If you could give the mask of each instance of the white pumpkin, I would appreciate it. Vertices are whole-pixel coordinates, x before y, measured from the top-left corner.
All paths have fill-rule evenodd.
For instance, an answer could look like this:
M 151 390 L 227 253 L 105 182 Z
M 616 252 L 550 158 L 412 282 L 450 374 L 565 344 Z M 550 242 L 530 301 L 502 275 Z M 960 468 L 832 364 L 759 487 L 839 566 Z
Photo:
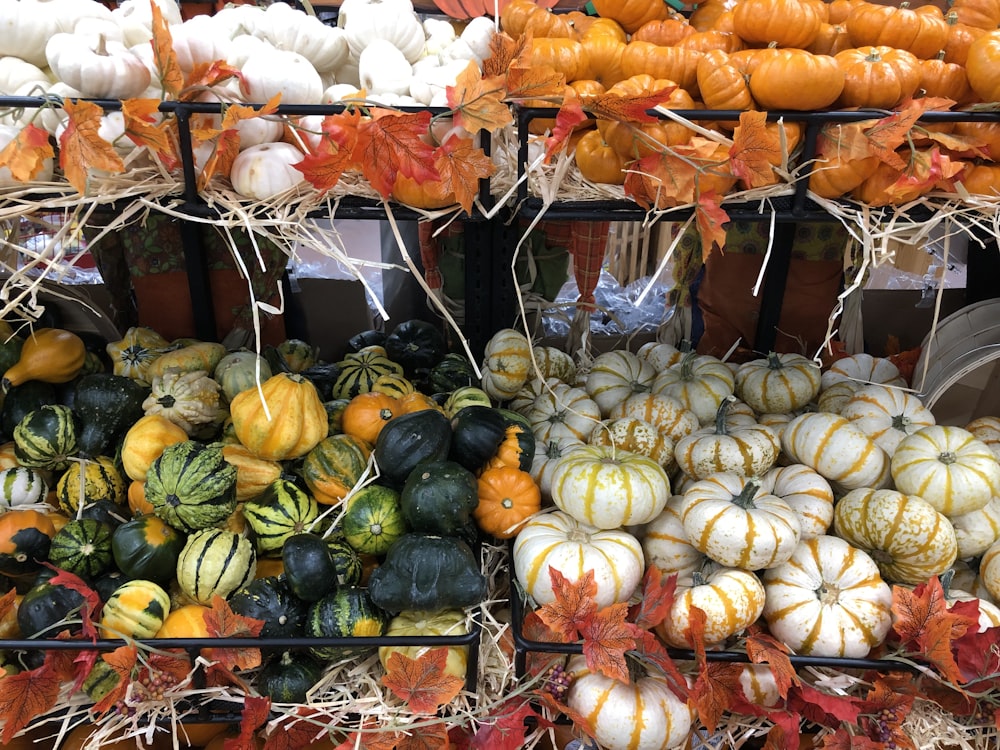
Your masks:
M 918 398 L 902 390 L 882 385 L 869 385 L 856 390 L 839 412 L 842 416 L 848 419 L 873 439 L 888 455 L 892 456 L 901 441 L 907 436 L 924 427 L 937 423 L 931 411 L 925 407 Z
M 817 410 L 834 414 L 839 414 L 856 391 L 865 386 L 864 383 L 851 380 L 843 380 L 834 383 L 828 387 L 823 387 L 817 399 Z
M 979 567 L 979 576 L 981 583 L 985 588 L 994 602 L 1000 602 L 1000 539 L 992 544 L 982 556 Z
M 359 55 L 359 75 L 362 88 L 375 94 L 384 94 L 388 93 L 400 95 L 409 94 L 413 75 L 412 65 L 392 43 L 383 39 L 373 39 Z
M 292 144 L 277 142 L 253 146 L 241 151 L 233 161 L 230 178 L 234 190 L 242 196 L 259 200 L 264 200 L 285 192 L 304 184 L 304 176 L 293 166 L 303 160 L 304 154 Z
M 786 456 L 793 462 L 808 465 L 835 485 L 847 490 L 863 487 L 884 487 L 889 480 L 889 461 L 884 451 L 867 435 L 845 418 L 839 415 L 818 412 L 802 414 L 791 421 L 781 435 L 782 447 Z
M 351 4 L 347 11 L 343 24 L 351 54 L 357 58 L 376 39 L 387 41 L 401 53 L 411 65 L 420 58 L 424 48 L 425 38 L 423 27 L 415 13 L 403 10 L 395 0 L 384 2 L 370 1 L 359 4 Z M 343 7 L 339 14 L 344 15 Z
M 674 445 L 670 438 L 662 433 L 655 425 L 633 417 L 602 421 L 596 426 L 588 442 L 593 445 L 612 446 L 618 449 L 640 454 L 650 458 L 663 467 L 668 474 L 676 468 L 674 457 Z
M 838 537 L 823 535 L 801 541 L 787 562 L 763 572 L 763 582 L 766 596 L 763 616 L 771 633 L 798 654 L 831 657 L 863 658 L 884 641 L 891 626 L 892 593 L 871 557 Z
M 647 523 L 659 515 L 670 496 L 670 482 L 663 468 L 655 461 L 645 456 L 607 446 L 588 445 L 559 459 L 553 470 L 551 488 L 552 499 L 556 506 L 584 523 L 604 529 L 610 529 Z
M 584 389 L 558 384 L 551 390 L 547 390 L 536 397 L 526 415 L 536 439 L 540 441 L 568 438 L 586 442 L 601 417 L 599 406 L 592 400 Z
M 658 373 L 679 362 L 683 357 L 685 352 L 671 344 L 663 342 L 651 341 L 640 346 L 636 353 L 639 358 L 648 361 Z
M 801 538 L 804 539 L 826 534 L 833 520 L 834 510 L 834 494 L 829 482 L 812 468 L 801 464 L 792 464 L 788 466 L 771 469 L 761 479 L 763 489 L 787 502 L 799 519 L 801 527 Z
M 688 475 L 697 479 L 703 479 L 715 473 L 730 472 L 745 476 L 758 476 L 770 469 L 778 456 L 781 444 L 778 434 L 768 426 L 757 424 L 729 428 L 725 422 L 730 401 L 724 400 L 717 413 L 715 427 L 701 430 L 680 439 L 675 446 L 675 459 L 679 468 Z M 732 395 L 726 398 L 735 400 Z
M 584 446 L 585 443 L 577 439 L 569 437 L 564 437 L 547 440 L 535 440 L 535 452 L 530 471 L 532 476 L 539 488 L 543 499 L 547 502 L 551 502 L 551 484 L 553 471 L 559 459 L 571 451 Z
M 273 49 L 263 50 L 250 57 L 243 66 L 242 71 L 250 100 L 256 103 L 265 103 L 280 93 L 282 104 L 316 104 L 320 101 L 324 88 L 321 78 L 308 60 L 296 52 Z
M 699 355 L 693 352 L 685 355 L 679 362 L 668 368 L 660 371 L 653 382 L 651 391 L 675 398 L 696 414 L 703 425 L 714 422 L 718 410 L 724 399 L 734 393 L 735 380 L 731 369 L 719 359 L 708 355 Z
M 984 508 L 965 514 L 951 517 L 951 522 L 956 534 L 959 559 L 967 559 L 981 556 L 1000 536 L 1000 497 L 992 497 Z
M 972 433 L 975 437 L 985 443 L 994 453 L 1000 459 L 1000 417 L 992 416 L 984 416 L 976 419 L 965 426 L 965 429 Z
M 879 384 L 902 387 L 908 386 L 905 379 L 901 376 L 897 367 L 887 358 L 875 357 L 866 353 L 859 353 L 836 360 L 821 376 L 821 385 L 824 390 L 830 388 L 833 384 L 844 381 L 852 381 L 860 385 L 869 384 Z
M 265 38 L 276 48 L 297 52 L 308 60 L 319 73 L 335 70 L 346 61 L 350 53 L 346 33 L 343 29 L 326 25 L 316 17 L 308 15 L 284 3 L 273 3 L 267 9 L 261 22 L 257 27 Z
M 46 46 L 45 53 L 50 68 L 59 79 L 88 97 L 103 99 L 126 99 L 138 96 L 149 86 L 151 78 L 149 70 L 142 60 L 119 42 L 105 41 L 99 37 L 84 37 L 69 33 L 53 34 Z
M 656 567 L 666 576 L 677 574 L 681 577 L 688 576 L 706 562 L 708 558 L 690 543 L 681 516 L 684 499 L 682 495 L 673 495 L 658 516 L 640 529 L 639 537 L 647 567 Z
M 683 406 L 676 398 L 654 393 L 634 393 L 612 409 L 610 418 L 634 417 L 653 424 L 676 443 L 685 436 L 693 433 L 701 427 L 696 414 Z
M 593 571 L 597 592 L 594 599 L 599 608 L 629 600 L 639 584 L 645 570 L 641 545 L 635 537 L 620 529 L 604 530 L 582 523 L 563 511 L 555 511 L 530 518 L 516 536 L 512 550 L 515 578 L 538 606 L 556 601 L 548 568 L 557 570 L 570 581 L 580 581 L 588 571 Z
M 196 16 L 179 25 L 171 27 L 172 46 L 176 54 L 177 63 L 183 72 L 190 73 L 198 64 L 210 64 L 217 60 L 227 60 L 230 39 L 218 33 L 210 16 Z
M 39 67 L 47 66 L 46 47 L 50 38 L 61 31 L 60 22 L 60 0 L 6 0 L 0 4 L 0 56 L 10 56 L 19 58 Z
M 978 632 L 982 633 L 991 628 L 1000 627 L 1000 607 L 971 593 L 959 589 L 949 588 L 945 594 L 945 600 L 951 606 L 959 602 L 974 602 L 979 606 L 978 623 Z
M 38 85 L 44 91 L 52 82 L 49 76 L 39 67 L 16 57 L 0 57 L 0 94 L 7 95 L 13 95 L 27 85 L 29 91 L 33 85 Z
M 598 355 L 594 360 L 586 377 L 585 386 L 587 392 L 600 408 L 602 416 L 606 417 L 612 414 L 613 408 L 636 393 L 646 393 L 650 391 L 656 374 L 651 365 L 629 351 L 623 350 L 615 350 Z
M 801 355 L 790 353 L 772 353 L 765 358 L 749 361 L 739 367 L 735 380 L 735 393 L 758 413 L 777 413 L 795 411 L 807 406 L 820 391 L 820 369 L 816 363 Z

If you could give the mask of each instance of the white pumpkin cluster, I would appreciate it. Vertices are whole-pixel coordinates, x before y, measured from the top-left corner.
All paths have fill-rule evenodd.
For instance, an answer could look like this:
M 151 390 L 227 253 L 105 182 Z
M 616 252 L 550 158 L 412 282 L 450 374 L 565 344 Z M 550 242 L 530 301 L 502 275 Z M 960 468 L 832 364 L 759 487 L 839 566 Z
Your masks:
M 549 566 L 573 581 L 594 569 L 600 605 L 631 599 L 647 565 L 678 576 L 677 600 L 658 632 L 668 645 L 685 648 L 692 606 L 707 613 L 706 640 L 721 646 L 761 617 L 773 634 L 802 655 L 863 658 L 886 638 L 892 623 L 891 585 L 915 586 L 934 576 L 955 575 L 949 595 L 953 600 L 979 598 L 982 628 L 1000 626 L 1000 463 L 1000 418 L 986 418 L 965 427 L 938 425 L 889 360 L 862 354 L 838 361 L 824 373 L 808 358 L 782 353 L 736 366 L 660 343 L 645 344 L 636 352 L 614 351 L 598 355 L 583 373 L 565 354 L 532 344 L 518 331 L 506 328 L 487 343 L 482 387 L 528 419 L 537 441 L 532 473 L 554 510 L 529 520 L 514 540 L 513 563 L 518 582 L 538 605 L 553 601 Z M 967 564 L 979 560 L 979 580 Z

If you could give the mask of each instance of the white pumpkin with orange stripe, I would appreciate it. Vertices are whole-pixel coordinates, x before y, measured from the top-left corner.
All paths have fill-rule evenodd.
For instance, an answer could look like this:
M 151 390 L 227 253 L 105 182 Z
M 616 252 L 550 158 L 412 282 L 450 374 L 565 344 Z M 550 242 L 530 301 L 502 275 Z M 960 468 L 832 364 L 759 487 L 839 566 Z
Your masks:
M 1000 417 L 994 416 L 984 416 L 976 419 L 965 426 L 965 429 L 972 433 L 975 437 L 985 443 L 994 453 L 1000 459 Z
M 588 669 L 585 656 L 575 655 L 567 663 L 566 672 L 573 678 L 566 697 L 566 704 L 577 713 L 585 717 L 593 731 L 593 738 L 603 750 L 665 750 L 683 746 L 688 740 L 694 718 L 693 709 L 683 700 L 677 697 L 664 677 L 650 673 L 626 683 Z
M 513 398 L 528 380 L 532 365 L 530 343 L 524 334 L 517 330 L 507 328 L 496 332 L 487 343 L 484 352 L 484 361 L 482 369 L 482 387 L 491 397 L 503 401 Z
M 888 455 L 892 456 L 901 441 L 918 430 L 936 423 L 933 413 L 916 397 L 902 390 L 881 385 L 870 385 L 856 390 L 839 413 L 872 438 Z
M 692 352 L 685 355 L 677 364 L 659 372 L 652 386 L 652 391 L 678 399 L 684 406 L 694 412 L 703 424 L 713 422 L 717 411 L 723 400 L 734 392 L 735 380 L 732 370 L 718 358 Z
M 597 590 L 595 600 L 599 608 L 626 601 L 631 597 L 642 578 L 645 568 L 641 545 L 635 537 L 620 529 L 604 530 L 582 523 L 563 511 L 555 511 L 531 518 L 515 537 L 512 556 L 515 575 L 519 583 L 539 606 L 555 601 L 549 569 L 557 570 L 570 581 L 578 581 L 589 571 L 593 571 Z
M 596 425 L 588 443 L 595 445 L 612 446 L 618 449 L 647 456 L 655 461 L 668 472 L 676 468 L 674 461 L 674 442 L 660 431 L 655 425 L 633 417 L 605 420 Z
M 604 529 L 610 529 L 647 523 L 655 518 L 662 510 L 671 494 L 669 479 L 661 466 L 649 457 L 608 446 L 588 445 L 560 458 L 553 470 L 551 485 L 551 496 L 555 505 L 581 522 Z
M 657 373 L 652 365 L 635 354 L 626 350 L 615 350 L 598 355 L 594 360 L 585 380 L 585 389 L 590 396 L 599 406 L 603 417 L 610 416 L 613 408 L 635 393 L 649 392 Z
M 648 393 L 638 393 L 629 397 L 612 409 L 610 418 L 635 417 L 656 425 L 659 430 L 671 438 L 675 443 L 681 438 L 700 429 L 700 422 L 695 414 L 680 403 L 677 399 L 660 394 Z
M 807 465 L 831 482 L 847 491 L 862 487 L 880 488 L 887 485 L 889 477 L 889 461 L 884 451 L 867 435 L 842 416 L 820 412 L 803 414 L 792 420 L 782 433 L 781 440 L 785 455 L 793 462 Z
M 547 441 L 568 438 L 586 442 L 594 428 L 601 418 L 600 408 L 588 395 L 584 389 L 563 384 L 559 384 L 550 389 L 545 390 L 536 397 L 527 412 L 526 417 L 537 441 Z
M 665 619 L 656 627 L 656 631 L 667 644 L 679 648 L 688 648 L 692 646 L 687 637 L 687 631 L 690 626 L 692 609 L 696 607 L 705 613 L 705 643 L 710 645 L 721 644 L 732 636 L 742 632 L 760 617 L 764 607 L 765 593 L 763 586 L 756 574 L 746 570 L 710 565 L 703 571 L 695 571 L 689 576 L 678 580 L 674 601 Z
M 791 412 L 803 408 L 815 398 L 820 389 L 821 375 L 819 367 L 815 362 L 801 355 L 790 353 L 771 353 L 765 358 L 750 361 L 741 365 L 736 374 L 734 392 L 758 413 L 772 413 Z
M 834 508 L 834 494 L 829 482 L 813 469 L 802 464 L 791 465 L 772 469 L 761 478 L 763 489 L 787 502 L 798 516 L 801 527 L 801 539 L 809 538 L 827 533 L 833 520 Z
M 862 352 L 835 360 L 822 375 L 821 384 L 824 391 L 837 383 L 846 381 L 861 384 L 882 384 L 891 386 L 906 387 L 907 383 L 894 363 L 886 358 L 878 357 Z
M 1000 497 L 993 497 L 985 507 L 975 511 L 950 518 L 956 534 L 959 559 L 968 559 L 981 556 L 1000 536 Z
M 739 677 L 739 683 L 746 699 L 752 704 L 767 707 L 774 707 L 782 700 L 774 673 L 770 665 L 762 663 L 758 664 L 744 664 Z
M 958 547 L 954 529 L 950 521 L 920 497 L 891 490 L 876 490 L 861 488 L 850 492 L 841 498 L 835 507 L 834 526 L 837 535 L 856 547 L 868 553 L 876 560 L 883 578 L 894 582 L 915 585 L 933 576 L 943 574 L 957 559 Z
M 708 558 L 691 544 L 684 528 L 680 513 L 684 499 L 682 495 L 674 495 L 668 501 L 662 512 L 641 530 L 640 539 L 647 567 L 656 567 L 666 576 L 677 574 L 681 576 L 688 576 L 703 565 Z
M 757 476 L 763 474 L 774 464 L 780 449 L 780 439 L 777 433 L 769 427 L 757 423 L 733 427 L 727 425 L 728 406 L 736 399 L 731 395 L 724 399 L 717 412 L 714 429 L 702 430 L 682 438 L 676 444 L 674 455 L 677 464 L 684 473 L 697 479 L 703 479 L 715 473 L 730 472 L 745 476 Z
M 766 595 L 763 615 L 771 633 L 798 654 L 828 657 L 862 658 L 883 642 L 891 626 L 892 593 L 871 557 L 838 537 L 823 535 L 801 542 L 788 561 L 765 572 L 762 577 Z
M 685 492 L 681 516 L 690 544 L 724 566 L 753 571 L 773 567 L 788 559 L 800 541 L 801 526 L 797 515 L 785 501 L 763 490 L 760 480 L 750 479 L 731 473 L 720 473 L 694 483 Z
M 671 344 L 664 342 L 650 341 L 640 346 L 636 353 L 638 357 L 650 363 L 656 371 L 660 372 L 677 363 L 684 357 L 685 352 Z
M 923 428 L 901 441 L 891 460 L 891 473 L 897 489 L 906 494 L 917 494 L 946 516 L 962 515 L 982 508 L 995 496 L 1000 496 L 1000 463 L 987 445 L 962 427 L 937 425 Z

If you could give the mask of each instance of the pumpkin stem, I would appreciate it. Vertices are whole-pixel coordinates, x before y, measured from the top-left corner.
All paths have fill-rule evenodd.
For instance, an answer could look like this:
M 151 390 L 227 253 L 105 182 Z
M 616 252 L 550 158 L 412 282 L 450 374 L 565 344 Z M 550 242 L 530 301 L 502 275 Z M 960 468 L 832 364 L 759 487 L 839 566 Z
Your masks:
M 580 544 L 590 544 L 590 534 L 579 528 L 577 528 L 570 531 L 567 536 L 568 541 Z
M 760 479 L 749 479 L 738 496 L 733 496 L 732 501 L 735 505 L 744 509 L 749 509 L 755 507 L 754 499 L 761 486 Z
M 912 422 L 911 418 L 905 415 L 900 414 L 893 417 L 892 420 L 892 427 L 903 432 L 907 432 L 907 428 L 911 426 Z
M 784 364 L 782 362 L 778 353 L 774 352 L 770 352 L 767 356 L 768 364 L 768 368 L 772 370 L 779 370 L 784 368 Z
M 715 434 L 720 435 L 729 435 L 727 424 L 727 416 L 730 408 L 736 400 L 735 396 L 731 394 L 724 398 L 717 411 L 715 429 Z
M 102 56 L 108 56 L 106 45 L 106 40 L 105 35 L 102 33 L 97 35 L 97 46 L 94 50 L 95 54 Z
M 949 569 L 939 577 L 942 587 L 944 597 L 947 599 L 955 574 L 955 569 Z
M 638 658 L 630 658 L 626 660 L 629 679 L 631 684 L 634 684 L 643 678 L 647 676 L 648 672 L 646 668 Z
M 699 355 L 694 351 L 690 351 L 682 358 L 679 366 L 681 380 L 687 382 L 693 380 L 693 366 Z
M 955 463 L 957 461 L 957 457 L 955 453 L 950 451 L 946 451 L 938 454 L 938 460 L 942 463 L 948 465 Z
M 687 353 L 693 351 L 692 344 L 691 340 L 687 339 L 682 339 L 679 344 L 678 349 L 682 353 Z
M 166 394 L 158 399 L 157 402 L 159 405 L 167 409 L 173 408 L 176 402 L 176 400 L 174 396 L 170 394 Z

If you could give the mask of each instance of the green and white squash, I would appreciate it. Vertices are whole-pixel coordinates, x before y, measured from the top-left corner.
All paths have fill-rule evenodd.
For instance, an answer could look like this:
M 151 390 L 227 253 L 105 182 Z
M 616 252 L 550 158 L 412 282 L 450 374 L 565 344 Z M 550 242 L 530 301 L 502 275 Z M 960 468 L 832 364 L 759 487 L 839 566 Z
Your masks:
M 113 561 L 112 552 L 112 529 L 108 524 L 90 519 L 71 519 L 53 536 L 49 551 L 49 562 L 56 567 L 88 580 L 93 580 L 111 567 Z
M 147 473 L 145 488 L 146 498 L 152 505 L 156 514 L 169 524 L 182 531 L 189 532 L 210 527 L 227 518 L 236 508 L 235 488 L 237 468 L 225 460 L 221 444 L 207 445 L 193 441 L 186 441 L 167 446 L 161 455 L 153 461 Z
M 279 478 L 268 487 L 263 494 L 245 503 L 243 507 L 243 513 L 247 522 L 253 530 L 257 553 L 263 556 L 279 555 L 284 542 L 289 536 L 306 531 L 319 514 L 318 505 L 314 498 L 287 479 Z
M 57 404 L 47 404 L 27 414 L 12 431 L 15 445 L 15 456 L 20 464 L 27 467 L 58 471 L 69 467 L 70 457 L 77 453 L 77 428 L 72 410 L 68 406 Z
M 14 508 L 29 505 L 36 505 L 44 502 L 48 493 L 48 486 L 42 474 L 34 469 L 21 466 L 17 466 L 0 471 L 0 509 Z
M 203 529 L 190 535 L 177 561 L 176 577 L 181 590 L 197 603 L 209 605 L 215 595 L 226 598 L 253 578 L 256 568 L 256 557 L 252 542 L 236 533 L 220 529 Z
M 363 351 L 347 355 L 339 364 L 340 371 L 333 384 L 332 393 L 333 398 L 350 398 L 361 393 L 370 392 L 376 380 L 382 375 L 390 374 L 403 375 L 403 367 L 377 351 Z

